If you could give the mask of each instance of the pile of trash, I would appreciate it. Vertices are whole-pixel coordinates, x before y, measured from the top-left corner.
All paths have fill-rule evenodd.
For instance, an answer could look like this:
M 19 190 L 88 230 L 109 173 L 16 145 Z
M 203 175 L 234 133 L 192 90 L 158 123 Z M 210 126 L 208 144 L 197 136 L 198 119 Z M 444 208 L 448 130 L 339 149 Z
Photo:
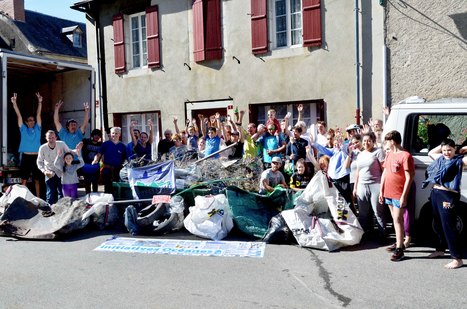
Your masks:
M 50 205 L 43 200 L 34 196 L 25 186 L 19 185 L 14 185 L 9 188 L 0 199 L 0 235 L 5 236 L 11 236 L 26 239 L 43 239 L 47 240 L 55 239 L 60 237 L 82 229 L 92 224 L 98 229 L 102 229 L 112 226 L 118 222 L 119 217 L 117 208 L 112 204 L 113 198 L 112 194 L 96 193 L 88 194 L 84 198 L 78 199 L 74 199 L 67 197 L 60 199 L 56 204 Z
M 279 186 L 269 195 L 257 194 L 263 165 L 259 157 L 248 160 L 235 160 L 213 159 L 204 161 L 182 160 L 178 161 L 148 162 L 138 161 L 130 162 L 121 174 L 129 183 L 135 199 L 115 202 L 111 194 L 89 194 L 80 199 L 62 198 L 53 206 L 36 197 L 25 186 L 13 185 L 0 199 L 0 235 L 34 239 L 55 239 L 90 226 L 102 229 L 123 223 L 131 235 L 161 235 L 176 232 L 183 228 L 200 237 L 215 240 L 224 239 L 234 227 L 240 232 L 268 243 L 297 243 L 301 246 L 333 251 L 344 246 L 350 246 L 360 243 L 363 232 L 355 215 L 323 173 L 318 172 L 303 191 L 297 193 Z M 120 203 L 126 203 L 124 212 L 116 206 Z

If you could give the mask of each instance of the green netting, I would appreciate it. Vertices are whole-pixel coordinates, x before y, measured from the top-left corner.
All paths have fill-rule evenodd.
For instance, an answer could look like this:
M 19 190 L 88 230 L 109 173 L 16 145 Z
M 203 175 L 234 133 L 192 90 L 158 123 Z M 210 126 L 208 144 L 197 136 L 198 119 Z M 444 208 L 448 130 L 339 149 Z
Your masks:
M 288 194 L 288 190 L 278 187 L 269 195 L 262 195 L 246 191 L 236 187 L 226 187 L 226 194 L 236 227 L 245 234 L 261 238 L 266 234 L 269 222 L 273 216 L 277 215 L 280 211 L 293 208 L 293 194 Z

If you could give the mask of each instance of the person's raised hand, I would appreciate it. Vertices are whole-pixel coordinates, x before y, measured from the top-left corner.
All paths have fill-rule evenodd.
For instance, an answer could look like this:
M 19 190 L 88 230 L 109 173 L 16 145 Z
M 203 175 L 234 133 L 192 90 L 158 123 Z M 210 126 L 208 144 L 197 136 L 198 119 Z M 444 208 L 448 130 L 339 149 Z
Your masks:
M 35 94 L 38 100 L 38 104 L 42 104 L 43 98 L 39 92 L 36 92 Z

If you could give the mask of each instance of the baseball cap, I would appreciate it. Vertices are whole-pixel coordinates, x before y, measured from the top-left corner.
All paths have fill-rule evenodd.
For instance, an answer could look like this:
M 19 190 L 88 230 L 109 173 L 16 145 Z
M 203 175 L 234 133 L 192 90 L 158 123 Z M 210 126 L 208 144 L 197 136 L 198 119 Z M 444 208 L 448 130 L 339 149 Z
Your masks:
M 272 158 L 271 162 L 282 163 L 282 161 L 280 157 L 275 156 L 275 157 Z
M 360 130 L 360 126 L 356 124 L 353 124 L 349 125 L 346 129 L 346 131 L 355 130 Z

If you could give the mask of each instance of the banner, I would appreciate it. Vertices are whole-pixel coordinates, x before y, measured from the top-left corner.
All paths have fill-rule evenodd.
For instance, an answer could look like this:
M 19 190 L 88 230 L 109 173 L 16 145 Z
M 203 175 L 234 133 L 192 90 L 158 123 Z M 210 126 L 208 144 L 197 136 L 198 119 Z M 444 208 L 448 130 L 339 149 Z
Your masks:
M 114 236 L 93 250 L 96 251 L 120 252 L 129 253 L 161 254 L 170 255 L 199 256 L 243 257 L 258 258 L 263 258 L 265 253 L 266 243 L 262 242 L 222 241 L 217 241 L 170 239 L 154 239 L 134 238 L 120 237 Z
M 152 198 L 153 195 L 169 195 L 175 192 L 175 184 L 174 161 L 166 161 L 159 164 L 127 169 L 128 173 L 129 183 L 132 190 L 133 197 L 136 199 L 141 199 Z

